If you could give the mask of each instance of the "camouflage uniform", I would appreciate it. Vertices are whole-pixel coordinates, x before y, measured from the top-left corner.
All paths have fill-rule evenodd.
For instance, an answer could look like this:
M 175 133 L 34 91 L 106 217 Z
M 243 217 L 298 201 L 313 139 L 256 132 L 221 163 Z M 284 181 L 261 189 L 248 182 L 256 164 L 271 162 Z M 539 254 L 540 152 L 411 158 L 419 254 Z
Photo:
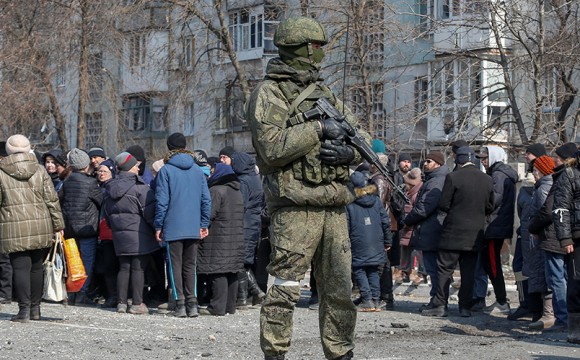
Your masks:
M 257 163 L 264 178 L 263 186 L 268 207 L 271 214 L 272 238 L 272 254 L 266 271 L 277 279 L 263 303 L 260 317 L 261 331 L 261 347 L 266 356 L 279 356 L 288 352 L 291 340 L 293 311 L 300 297 L 299 281 L 303 279 L 312 260 L 319 289 L 319 323 L 324 354 L 329 359 L 339 358 L 354 349 L 354 331 L 356 320 L 356 309 L 351 300 L 351 260 L 350 244 L 344 207 L 356 199 L 349 177 L 347 165 L 332 166 L 321 163 L 319 156 L 320 140 L 316 121 L 289 126 L 287 121 L 295 115 L 311 108 L 316 100 L 322 97 L 328 98 L 342 113 L 343 105 L 327 87 L 318 84 L 312 93 L 289 114 L 294 101 L 308 85 L 320 80 L 317 71 L 298 70 L 289 66 L 278 57 L 268 63 L 266 79 L 256 87 L 246 107 L 246 118 L 251 128 L 254 148 L 257 152 Z M 359 123 L 352 113 L 346 108 L 347 121 L 354 127 Z M 353 164 L 362 162 L 360 155 L 356 152 Z M 291 18 L 285 22 L 300 21 L 306 18 Z M 319 24 L 313 20 L 309 19 L 306 25 Z M 283 22 L 278 27 L 277 34 L 283 28 Z

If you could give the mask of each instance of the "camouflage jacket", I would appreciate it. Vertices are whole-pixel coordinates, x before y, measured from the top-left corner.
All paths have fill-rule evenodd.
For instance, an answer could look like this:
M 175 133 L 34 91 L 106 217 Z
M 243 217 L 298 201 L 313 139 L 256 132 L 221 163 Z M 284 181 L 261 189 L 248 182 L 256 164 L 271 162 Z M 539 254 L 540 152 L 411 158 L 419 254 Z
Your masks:
M 270 211 L 285 206 L 304 205 L 320 207 L 348 205 L 355 200 L 355 193 L 348 177 L 348 166 L 329 166 L 321 163 L 319 156 L 321 142 L 317 133 L 317 122 L 307 122 L 288 127 L 287 120 L 298 113 L 311 109 L 317 99 L 324 97 L 328 99 L 342 112 L 343 104 L 326 86 L 320 85 L 300 104 L 292 114 L 287 113 L 294 99 L 311 83 L 319 80 L 318 73 L 293 69 L 276 57 L 268 63 L 266 79 L 257 86 L 246 105 L 246 119 L 252 131 L 252 141 L 257 153 L 257 164 L 264 177 L 264 191 Z M 346 108 L 347 121 L 355 128 L 358 124 L 356 117 Z M 362 158 L 357 151 L 352 165 L 360 163 Z

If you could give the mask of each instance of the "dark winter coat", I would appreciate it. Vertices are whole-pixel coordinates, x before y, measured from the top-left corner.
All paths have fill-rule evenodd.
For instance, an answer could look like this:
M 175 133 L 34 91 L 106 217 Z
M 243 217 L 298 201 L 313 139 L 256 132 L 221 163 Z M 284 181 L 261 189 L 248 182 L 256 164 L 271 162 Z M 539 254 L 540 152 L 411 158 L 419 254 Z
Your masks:
M 494 189 L 492 179 L 473 165 L 467 165 L 447 175 L 440 199 L 438 204 L 441 211 L 447 214 L 444 220 L 439 249 L 454 251 L 481 251 L 483 247 L 484 232 L 486 223 L 486 218 L 494 209 Z
M 376 186 L 371 185 L 361 188 L 354 189 L 358 198 L 352 203 L 346 206 L 346 213 L 350 239 L 351 243 L 352 261 L 352 266 L 356 267 L 382 265 L 386 262 L 384 247 L 391 247 L 393 242 L 390 227 L 390 219 L 379 198 L 376 194 L 377 190 Z
M 556 184 L 565 168 L 562 165 L 560 169 L 556 168 L 555 174 L 552 174 L 553 180 L 553 184 L 543 205 L 539 212 L 538 212 L 530 219 L 529 232 L 539 236 L 539 245 L 540 249 L 554 253 L 561 254 L 567 253 L 562 248 L 557 238 L 553 222 L 553 216 L 552 211 L 554 203 L 554 194 L 556 187 L 554 184 Z
M 531 213 L 530 213 L 532 197 L 534 190 L 534 182 L 524 179 L 517 199 L 517 208 L 520 221 L 520 231 L 522 255 L 523 259 L 530 258 L 530 234 L 529 229 L 531 217 Z M 523 262 L 522 274 L 527 277 L 530 272 L 527 261 Z
M 438 249 L 443 222 L 445 215 L 439 211 L 438 204 L 444 184 L 446 176 L 451 172 L 446 164 L 434 170 L 425 173 L 425 181 L 418 194 L 412 210 L 405 218 L 404 222 L 406 226 L 413 227 L 413 232 L 408 246 L 417 250 L 428 251 L 435 251 Z
M 255 171 L 255 159 L 247 153 L 237 152 L 232 154 L 231 159 L 231 165 L 232 169 L 239 179 L 240 185 L 240 190 L 243 197 L 245 210 L 243 227 L 244 231 L 245 255 L 244 263 L 247 265 L 253 265 L 261 232 L 261 212 L 264 206 L 265 200 L 264 193 L 261 182 Z
M 207 237 L 199 244 L 197 265 L 199 274 L 215 274 L 239 272 L 244 270 L 244 235 L 243 231 L 244 213 L 244 201 L 240 190 L 241 186 L 240 182 L 229 166 L 224 164 L 217 164 L 216 168 L 208 183 L 212 201 L 209 232 Z
M 116 256 L 133 256 L 149 254 L 159 249 L 159 245 L 155 238 L 155 232 L 153 226 L 156 202 L 154 193 L 140 176 L 126 171 L 120 171 L 115 178 L 107 182 L 104 202 L 105 212 L 105 219 L 112 232 Z
M 65 238 L 86 238 L 97 237 L 99 233 L 100 210 L 103 200 L 103 195 L 96 179 L 90 175 L 79 171 L 74 171 L 64 180 L 60 194 L 61 200 L 61 204 L 65 225 L 64 234 Z
M 557 238 L 560 242 L 560 246 L 574 245 L 574 242 L 580 241 L 580 171 L 577 167 L 576 159 L 569 159 L 567 162 L 567 167 L 562 173 L 556 184 L 556 188 L 554 194 L 553 219 Z
M 518 176 L 516 171 L 499 160 L 488 169 L 488 173 L 493 179 L 495 203 L 495 209 L 490 216 L 487 228 L 485 232 L 485 239 L 511 239 L 513 235 L 514 217 L 515 212 L 516 184 L 518 180 Z
M 536 293 L 545 292 L 548 290 L 545 275 L 545 252 L 539 246 L 539 239 L 531 237 L 528 243 L 530 248 L 527 257 L 522 258 L 529 273 L 523 274 L 528 277 L 528 293 Z M 535 189 L 530 206 L 530 214 L 538 214 L 544 204 L 550 190 L 553 179 L 551 175 L 541 177 L 535 184 Z
M 163 241 L 170 241 L 188 239 L 200 239 L 200 229 L 207 229 L 210 221 L 211 203 L 210 194 L 208 190 L 206 177 L 194 160 L 194 154 L 184 150 L 173 150 L 165 158 L 166 165 L 161 168 L 157 175 L 155 184 L 156 212 L 154 226 L 156 230 L 163 230 Z

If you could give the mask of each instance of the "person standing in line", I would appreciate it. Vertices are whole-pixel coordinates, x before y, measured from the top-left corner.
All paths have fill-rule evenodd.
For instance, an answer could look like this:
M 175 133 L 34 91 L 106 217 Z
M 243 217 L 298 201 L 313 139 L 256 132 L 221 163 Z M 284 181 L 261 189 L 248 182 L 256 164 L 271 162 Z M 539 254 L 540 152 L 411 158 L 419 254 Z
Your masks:
M 55 187 L 60 182 L 59 175 L 57 168 L 56 160 L 57 156 L 61 154 L 63 151 L 56 149 L 47 152 L 42 155 L 42 163 L 49 174 L 52 180 Z
M 8 254 L 0 253 L 0 304 L 10 304 L 12 299 L 12 267 L 10 263 L 10 259 Z M 0 161 L 4 158 L 8 156 L 8 154 L 6 151 L 6 142 L 1 140 L 0 145 Z
M 128 312 L 134 314 L 149 314 L 148 308 L 143 301 L 143 291 L 145 283 L 145 273 L 151 254 L 159 249 L 153 226 L 156 205 L 155 194 L 149 186 L 139 175 L 139 165 L 137 159 L 127 152 L 117 155 L 115 163 L 119 171 L 115 178 L 107 183 L 105 201 L 105 219 L 112 232 L 115 252 L 119 260 L 119 270 L 117 278 L 117 293 L 118 299 L 117 312 L 123 313 Z M 128 310 L 128 297 L 129 281 L 131 282 L 133 303 Z
M 211 205 L 211 200 L 205 175 L 195 162 L 195 155 L 186 150 L 186 140 L 184 135 L 180 133 L 174 133 L 168 137 L 167 144 L 169 152 L 163 161 L 167 164 L 159 170 L 155 182 L 155 195 L 157 202 L 154 226 L 156 231 L 156 237 L 159 242 L 163 241 L 167 243 L 171 268 L 172 280 L 177 299 L 175 308 L 171 314 L 176 317 L 198 317 L 196 290 L 196 268 L 197 250 L 199 242 L 207 236 L 210 221 Z
M 103 199 L 103 195 L 96 179 L 89 174 L 90 164 L 89 155 L 83 150 L 76 148 L 69 152 L 69 160 L 72 172 L 63 182 L 60 196 L 63 215 L 65 220 L 65 227 L 64 234 L 65 238 L 75 238 L 87 276 L 85 283 L 78 293 L 70 293 L 68 298 L 71 305 L 95 305 L 93 301 L 87 298 L 87 293 L 92 277 L 99 231 L 100 211 Z
M 450 171 L 445 162 L 443 154 L 437 151 L 433 151 L 428 154 L 424 163 L 425 181 L 418 194 L 412 210 L 404 219 L 405 226 L 409 227 L 413 227 L 413 232 L 409 243 L 409 247 L 422 252 L 425 268 L 431 279 L 430 303 L 420 306 L 419 311 L 432 308 L 438 285 L 437 270 L 437 254 L 441 233 L 444 216 L 439 211 L 438 204 L 442 189 L 445 182 L 445 178 Z
M 219 156 L 220 162 L 231 166 L 232 157 L 233 153 L 235 153 L 236 152 L 234 148 L 230 146 L 226 146 L 220 151 Z
M 13 295 L 18 302 L 19 312 L 10 319 L 14 322 L 27 322 L 41 319 L 40 306 L 44 283 L 42 264 L 50 247 L 53 243 L 53 236 L 64 229 L 64 222 L 59 202 L 51 178 L 43 167 L 39 165 L 34 154 L 30 154 L 30 143 L 27 138 L 22 135 L 12 135 L 5 144 L 6 156 L 0 162 L 0 252 L 9 256 L 13 272 Z
M 94 175 L 96 175 L 94 173 L 97 169 L 100 163 L 101 163 L 107 159 L 107 157 L 102 146 L 94 146 L 89 149 L 88 154 L 88 155 L 90 159 L 90 163 L 89 174 Z
M 482 149 L 481 153 L 477 155 L 487 172 L 493 178 L 495 199 L 495 209 L 490 216 L 487 228 L 484 235 L 485 239 L 482 255 L 484 268 L 492 283 L 497 302 L 484 308 L 483 312 L 487 314 L 497 313 L 510 314 L 511 310 L 508 302 L 501 261 L 501 252 L 505 239 L 511 239 L 513 235 L 513 230 L 515 210 L 516 186 L 518 179 L 517 172 L 503 162 L 506 157 L 505 151 L 501 147 L 495 146 L 487 146 Z
M 209 234 L 199 245 L 198 273 L 206 275 L 206 281 L 211 290 L 212 295 L 208 307 L 200 310 L 200 315 L 206 315 L 223 316 L 227 314 L 234 314 L 236 310 L 236 297 L 238 293 L 238 273 L 244 272 L 244 259 L 245 255 L 244 236 L 244 202 L 240 181 L 229 165 L 217 163 L 215 172 L 210 178 L 208 184 L 211 200 L 211 209 Z
M 483 246 L 486 217 L 494 210 L 494 191 L 492 179 L 474 166 L 475 152 L 468 146 L 457 149 L 456 162 L 460 169 L 446 175 L 444 185 L 438 203 L 440 210 L 446 214 L 441 234 L 441 240 L 438 245 L 437 266 L 437 290 L 431 308 L 422 311 L 422 316 L 437 316 L 444 317 L 448 315 L 447 308 L 451 279 L 458 262 L 460 266 L 461 278 L 461 287 L 459 293 L 459 311 L 461 317 L 470 317 L 473 300 L 473 288 L 478 254 Z

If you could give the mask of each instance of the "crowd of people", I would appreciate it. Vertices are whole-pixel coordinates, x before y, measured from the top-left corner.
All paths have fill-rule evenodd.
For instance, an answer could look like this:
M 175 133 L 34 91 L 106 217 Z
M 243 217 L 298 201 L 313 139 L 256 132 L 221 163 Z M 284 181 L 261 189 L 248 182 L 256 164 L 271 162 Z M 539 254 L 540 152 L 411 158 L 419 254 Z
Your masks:
M 270 255 L 269 232 L 270 220 L 259 170 L 252 156 L 225 146 L 217 157 L 208 157 L 204 150 L 187 151 L 185 137 L 177 132 L 167 138 L 167 155 L 148 168 L 144 150 L 136 144 L 110 159 L 101 146 L 62 152 L 54 149 L 37 157 L 25 136 L 15 135 L 0 144 L 0 251 L 0 303 L 19 302 L 19 311 L 12 321 L 39 320 L 43 282 L 42 265 L 56 232 L 75 239 L 88 277 L 78 293 L 68 293 L 68 305 L 94 305 L 134 314 L 149 313 L 147 303 L 166 309 L 175 317 L 221 316 L 262 303 L 266 295 Z M 420 167 L 413 168 L 411 156 L 400 153 L 397 164 L 387 157 L 384 143 L 375 139 L 373 148 L 390 171 L 391 183 L 404 190 L 411 202 L 406 204 L 376 167 L 365 162 L 349 171 L 356 199 L 345 207 L 352 258 L 352 279 L 361 295 L 353 301 L 358 311 L 394 310 L 393 282 L 431 283 L 431 301 L 418 309 L 425 316 L 448 316 L 449 291 L 457 265 L 460 271 L 459 315 L 468 318 L 472 311 L 505 314 L 511 321 L 531 317 L 530 328 L 551 331 L 568 329 L 570 342 L 580 342 L 580 297 L 578 253 L 573 251 L 580 238 L 580 153 L 573 142 L 556 148 L 551 158 L 542 144 L 530 145 L 524 155 L 530 167 L 517 192 L 518 173 L 505 163 L 506 153 L 500 146 L 484 146 L 478 154 L 462 139 L 453 144 L 454 169 L 449 168 L 442 153 L 431 150 Z M 506 239 L 512 239 L 516 214 L 519 218 L 513 266 L 520 299 L 519 308 L 512 312 L 508 303 L 500 253 Z M 485 301 L 488 278 L 493 287 L 496 300 L 488 307 Z M 311 309 L 318 309 L 315 272 L 313 267 Z

